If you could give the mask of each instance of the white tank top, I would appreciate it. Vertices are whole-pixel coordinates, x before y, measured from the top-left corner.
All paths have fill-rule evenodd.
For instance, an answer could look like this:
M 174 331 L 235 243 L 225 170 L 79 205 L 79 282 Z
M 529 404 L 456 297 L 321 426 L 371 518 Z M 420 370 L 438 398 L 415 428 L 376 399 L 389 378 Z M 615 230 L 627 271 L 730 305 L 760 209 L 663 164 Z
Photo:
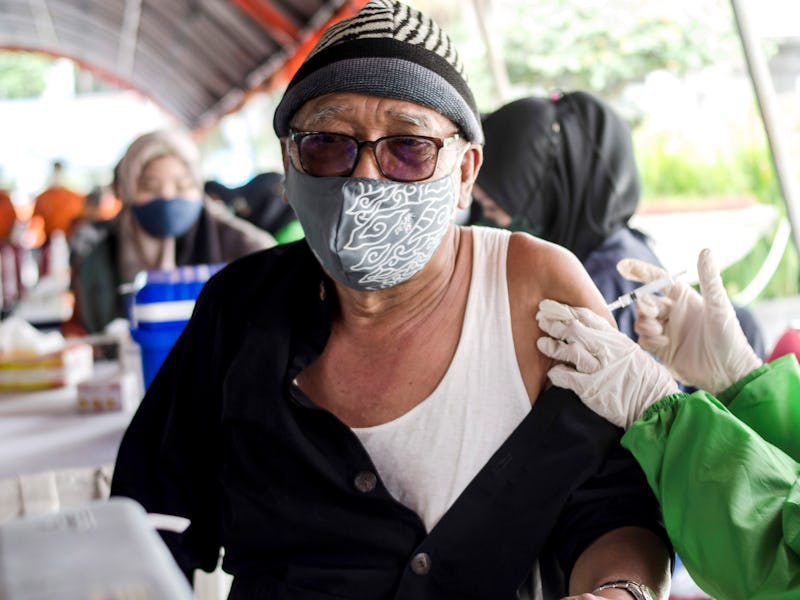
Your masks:
M 389 422 L 371 427 L 353 429 L 369 454 L 389 492 L 400 502 L 416 512 L 430 531 L 494 453 L 531 410 L 531 404 L 518 366 L 513 342 L 505 263 L 510 232 L 496 228 L 473 227 L 473 268 L 464 321 L 455 355 L 445 375 L 431 395 L 408 412 Z

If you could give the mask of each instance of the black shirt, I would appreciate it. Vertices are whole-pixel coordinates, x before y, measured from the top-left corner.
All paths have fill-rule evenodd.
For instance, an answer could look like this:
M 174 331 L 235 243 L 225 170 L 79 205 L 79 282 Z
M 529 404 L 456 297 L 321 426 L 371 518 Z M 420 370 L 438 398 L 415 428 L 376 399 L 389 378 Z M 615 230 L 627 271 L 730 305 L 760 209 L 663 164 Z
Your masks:
M 621 431 L 587 409 L 573 393 L 554 387 L 542 394 L 524 420 L 488 462 L 429 534 L 416 514 L 390 496 L 365 450 L 351 430 L 331 413 L 317 407 L 292 384 L 294 377 L 322 351 L 329 334 L 336 293 L 304 241 L 245 256 L 211 278 L 198 300 L 193 316 L 151 386 L 121 443 L 111 494 L 131 496 L 149 511 L 186 516 L 192 523 L 180 539 L 167 538 L 175 557 L 187 572 L 193 568 L 214 569 L 221 545 L 225 548 L 223 568 L 234 575 L 231 598 L 375 599 L 516 598 L 516 590 L 538 559 L 548 581 L 556 577 L 555 598 L 567 593 L 562 582 L 585 547 L 604 532 L 631 524 L 651 529 L 666 540 L 655 500 L 636 462 L 618 443 Z

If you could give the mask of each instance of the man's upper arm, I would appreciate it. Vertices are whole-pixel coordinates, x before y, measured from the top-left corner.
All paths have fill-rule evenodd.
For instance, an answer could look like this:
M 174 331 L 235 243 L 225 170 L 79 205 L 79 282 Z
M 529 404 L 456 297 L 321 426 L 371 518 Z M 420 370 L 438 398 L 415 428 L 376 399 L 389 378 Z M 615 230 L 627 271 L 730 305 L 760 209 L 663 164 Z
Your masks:
M 616 327 L 616 323 L 606 305 L 604 298 L 576 256 L 558 247 L 548 262 L 553 267 L 544 274 L 548 278 L 547 289 L 551 294 L 550 298 L 569 305 L 587 307 L 606 319 L 610 323 Z
M 602 547 L 594 544 L 605 536 L 622 528 L 640 528 L 653 533 L 662 542 L 662 552 L 647 552 L 637 543 L 631 543 L 629 556 L 641 556 L 644 562 L 634 568 L 626 557 L 614 562 L 621 571 L 609 572 L 606 580 L 630 578 L 635 579 L 642 572 L 661 572 L 662 578 L 669 570 L 668 550 L 671 553 L 671 546 L 662 522 L 660 509 L 641 469 L 630 453 L 617 444 L 610 450 L 597 471 L 575 490 L 564 507 L 551 536 L 551 548 L 565 576 L 572 582 L 574 576 L 577 582 L 593 579 L 593 573 L 604 572 L 605 566 L 596 561 L 611 557 Z M 644 581 L 653 587 L 660 585 L 660 581 Z M 623 578 L 624 570 L 631 566 L 630 574 Z M 617 545 L 617 550 L 625 547 Z M 573 574 L 573 568 L 579 569 Z
M 587 307 L 603 317 L 616 328 L 616 323 L 607 307 L 604 298 L 576 256 L 566 249 L 522 233 L 513 234 L 510 248 L 509 277 L 517 292 L 532 301 L 534 314 L 540 300 L 547 298 L 571 305 Z

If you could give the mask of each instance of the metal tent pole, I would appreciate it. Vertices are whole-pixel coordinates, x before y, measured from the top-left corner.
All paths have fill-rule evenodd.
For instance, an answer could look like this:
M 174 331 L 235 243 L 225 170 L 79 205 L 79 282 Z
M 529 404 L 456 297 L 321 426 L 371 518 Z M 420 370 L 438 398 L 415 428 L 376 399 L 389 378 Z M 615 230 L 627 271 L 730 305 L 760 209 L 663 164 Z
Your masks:
M 495 97 L 499 104 L 503 104 L 508 101 L 510 86 L 508 75 L 504 64 L 497 50 L 495 42 L 490 35 L 487 26 L 487 16 L 484 5 L 484 0 L 473 0 L 472 4 L 479 32 L 486 50 L 489 64 L 493 79 L 495 83 Z
M 800 200 L 797 185 L 790 164 L 788 153 L 780 125 L 776 104 L 776 94 L 764 55 L 759 46 L 745 6 L 747 0 L 731 0 L 732 9 L 759 108 L 765 128 L 777 177 L 792 228 L 793 240 L 796 248 L 800 251 Z

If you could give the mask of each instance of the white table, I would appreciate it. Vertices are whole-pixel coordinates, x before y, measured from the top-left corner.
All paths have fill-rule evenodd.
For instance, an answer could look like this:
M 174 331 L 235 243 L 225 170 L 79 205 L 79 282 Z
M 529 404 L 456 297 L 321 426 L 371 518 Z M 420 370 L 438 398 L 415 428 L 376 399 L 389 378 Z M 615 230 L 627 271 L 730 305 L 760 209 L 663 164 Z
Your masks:
M 133 414 L 129 411 L 81 414 L 77 408 L 77 390 L 75 386 L 28 392 L 0 392 L 0 477 L 76 467 L 94 467 L 114 462 L 122 436 Z M 96 372 L 109 369 L 109 365 L 96 365 Z

